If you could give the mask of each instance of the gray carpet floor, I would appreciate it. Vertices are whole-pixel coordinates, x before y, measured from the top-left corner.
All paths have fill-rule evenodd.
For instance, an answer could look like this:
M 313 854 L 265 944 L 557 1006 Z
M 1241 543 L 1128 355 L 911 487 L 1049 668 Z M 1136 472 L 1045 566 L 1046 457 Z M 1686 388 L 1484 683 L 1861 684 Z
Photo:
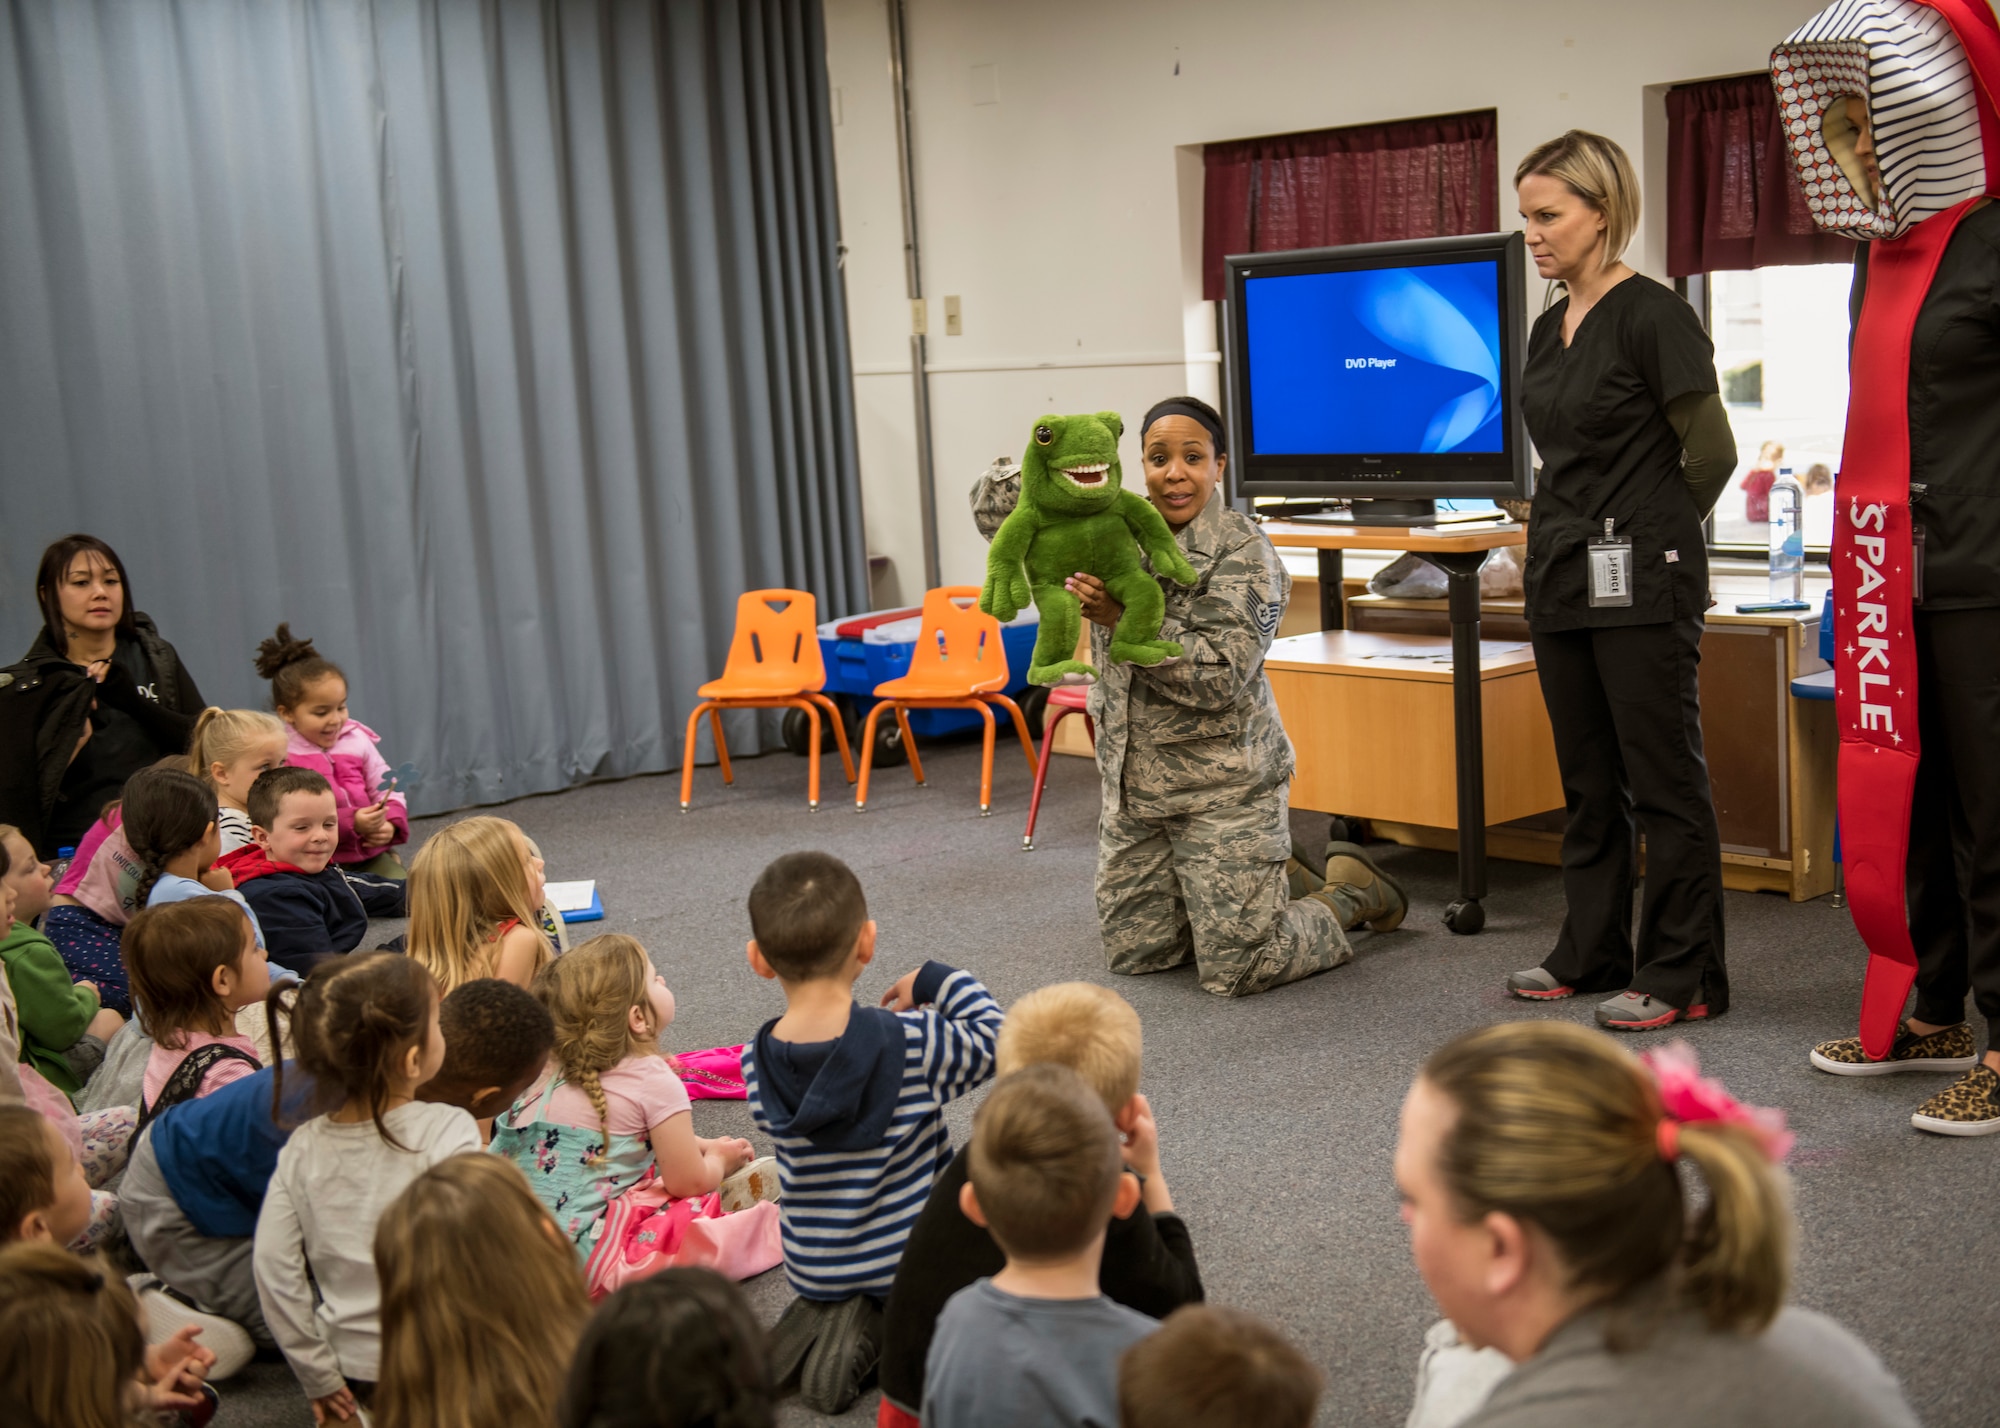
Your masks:
M 878 959 L 858 990 L 870 999 L 928 956 L 976 970 L 1004 1004 L 1050 981 L 1111 982 L 1139 1009 L 1145 1028 L 1144 1086 L 1159 1116 L 1166 1177 L 1193 1236 L 1210 1299 L 1250 1308 L 1280 1324 L 1330 1376 L 1322 1424 L 1400 1425 L 1422 1334 L 1436 1312 L 1411 1265 L 1390 1172 L 1398 1104 L 1423 1057 L 1451 1035 L 1500 1019 L 1540 1016 L 1587 1020 L 1588 1003 L 1533 1007 L 1502 996 L 1504 974 L 1540 961 L 1560 925 L 1563 903 L 1555 869 L 1495 862 L 1485 932 L 1460 938 L 1438 920 L 1456 882 L 1450 856 L 1384 846 L 1383 860 L 1413 892 L 1413 915 L 1392 935 L 1359 934 L 1353 965 L 1240 1003 L 1203 994 L 1187 969 L 1142 979 L 1113 979 L 1103 970 L 1091 899 L 1097 796 L 1094 766 L 1077 758 L 1055 759 L 1034 854 L 1019 850 L 1029 782 L 1018 756 L 999 750 L 994 817 L 977 814 L 978 746 L 927 749 L 928 788 L 914 788 L 905 769 L 881 770 L 863 817 L 837 802 L 837 764 L 825 808 L 807 815 L 804 762 L 784 753 L 738 763 L 735 787 L 700 769 L 693 812 L 679 813 L 677 778 L 643 778 L 520 801 L 502 809 L 541 843 L 551 879 L 597 878 L 611 929 L 642 938 L 679 998 L 670 1047 L 740 1042 L 782 1007 L 778 990 L 746 969 L 744 896 L 759 870 L 779 853 L 817 846 L 845 858 L 858 872 L 881 930 Z M 1935 1428 L 1975 1428 L 2000 1420 L 2000 1230 L 1988 1216 L 2000 1168 L 2000 1139 L 1950 1140 L 1913 1132 L 1907 1114 L 1944 1081 L 1926 1076 L 1844 1080 L 1813 1072 L 1804 1055 L 1813 1041 L 1851 1029 L 1864 959 L 1847 913 L 1828 905 L 1731 892 L 1727 910 L 1734 1011 L 1688 1032 L 1706 1067 L 1746 1098 L 1787 1108 L 1799 1142 L 1792 1160 L 1801 1233 L 1795 1298 L 1850 1325 L 1902 1379 L 1923 1421 Z M 283 1365 L 258 1363 L 227 1385 L 218 1425 L 310 1425 L 310 1413 Z M 757 1137 L 744 1104 L 699 1102 L 697 1131 Z M 789 1299 L 779 1271 L 746 1286 L 767 1323 Z M 1296 831 L 1323 841 L 1325 817 L 1295 813 Z M 873 1423 L 874 1394 L 836 1422 Z M 954 1138 L 968 1133 L 970 1102 L 953 1107 Z M 823 1421 L 792 1403 L 786 1425 Z

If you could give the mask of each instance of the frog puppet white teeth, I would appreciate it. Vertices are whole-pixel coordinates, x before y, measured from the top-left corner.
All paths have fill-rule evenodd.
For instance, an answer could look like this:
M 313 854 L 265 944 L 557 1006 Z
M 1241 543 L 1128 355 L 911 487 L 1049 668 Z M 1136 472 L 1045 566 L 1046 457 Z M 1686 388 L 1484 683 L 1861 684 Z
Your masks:
M 1064 475 L 1077 485 L 1093 486 L 1103 481 L 1109 468 L 1108 462 L 1091 465 L 1085 465 L 1072 468 L 1062 468 Z

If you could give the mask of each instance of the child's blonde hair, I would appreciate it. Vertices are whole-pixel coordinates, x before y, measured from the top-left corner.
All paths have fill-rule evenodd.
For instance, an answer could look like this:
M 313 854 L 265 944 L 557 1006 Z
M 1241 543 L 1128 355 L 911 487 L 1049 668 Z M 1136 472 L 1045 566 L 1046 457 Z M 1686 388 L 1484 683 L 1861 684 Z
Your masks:
M 654 969 L 644 948 L 635 938 L 622 934 L 604 934 L 582 943 L 544 969 L 536 978 L 532 991 L 549 1010 L 554 1026 L 553 1055 L 561 1075 L 583 1088 L 599 1118 L 604 1140 L 592 1162 L 602 1158 L 609 1146 L 608 1107 L 600 1075 L 636 1053 L 657 1050 L 659 1029 L 648 993 Z M 641 1008 L 651 1041 L 636 1041 L 629 1026 L 629 1011 Z
M 372 1415 L 381 1428 L 464 1428 L 468 1425 L 551 1423 L 575 1345 L 591 1310 L 578 1261 L 517 1166 L 500 1157 L 465 1153 L 440 1162 L 412 1181 L 382 1214 L 374 1239 L 374 1262 L 380 1286 L 381 1357 Z
M 260 745 L 276 739 L 282 743 L 287 737 L 287 726 L 275 714 L 251 709 L 224 709 L 212 706 L 203 710 L 197 719 L 190 737 L 187 771 L 213 787 L 212 769 L 215 764 L 231 764 Z
M 996 1071 L 1002 1077 L 1031 1064 L 1058 1064 L 1075 1071 L 1103 1100 L 1115 1117 L 1137 1092 L 1140 1080 L 1142 1037 L 1138 1014 L 1122 996 L 1108 988 L 1080 981 L 1046 986 L 1021 998 L 1007 1011 L 996 1046 Z
M 510 819 L 480 815 L 447 826 L 429 837 L 410 866 L 408 882 L 409 911 L 408 954 L 430 970 L 447 995 L 467 981 L 493 975 L 498 928 L 511 919 L 539 933 L 539 908 L 532 903 L 521 852 L 526 836 Z

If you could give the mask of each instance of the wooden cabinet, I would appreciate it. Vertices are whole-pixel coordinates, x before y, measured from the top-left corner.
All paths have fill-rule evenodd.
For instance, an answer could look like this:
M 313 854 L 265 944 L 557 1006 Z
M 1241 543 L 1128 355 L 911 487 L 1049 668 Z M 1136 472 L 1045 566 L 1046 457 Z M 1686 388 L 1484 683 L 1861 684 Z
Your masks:
M 1727 603 L 1709 613 L 1701 647 L 1700 684 L 1704 743 L 1724 853 L 1725 884 L 1731 888 L 1782 891 L 1796 901 L 1818 896 L 1833 889 L 1834 767 L 1837 736 L 1832 704 L 1791 697 L 1791 679 L 1827 667 L 1817 654 L 1819 616 L 1732 614 Z M 1354 630 L 1386 635 L 1445 635 L 1448 629 L 1444 601 L 1403 601 L 1365 595 L 1348 600 L 1348 617 Z M 1564 820 L 1559 805 L 1550 811 L 1508 821 L 1496 816 L 1487 841 L 1490 855 L 1555 864 Z M 1378 832 L 1397 841 L 1447 849 L 1457 846 L 1449 827 L 1418 820 L 1377 820 Z M 1491 641 L 1527 637 L 1520 600 L 1487 602 L 1481 632 Z M 1730 603 L 1741 595 L 1718 580 L 1719 592 Z

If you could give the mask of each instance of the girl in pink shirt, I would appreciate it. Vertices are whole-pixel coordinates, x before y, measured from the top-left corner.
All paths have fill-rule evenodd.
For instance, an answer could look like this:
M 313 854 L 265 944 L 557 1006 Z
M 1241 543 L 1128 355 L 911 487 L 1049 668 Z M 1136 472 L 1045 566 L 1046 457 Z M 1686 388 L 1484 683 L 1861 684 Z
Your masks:
M 404 794 L 391 791 L 390 768 L 376 748 L 380 736 L 348 715 L 348 684 L 340 667 L 320 656 L 310 640 L 293 637 L 287 625 L 279 625 L 273 637 L 260 643 L 256 661 L 257 673 L 271 681 L 273 708 L 289 729 L 285 763 L 321 772 L 335 792 L 340 837 L 331 861 L 344 867 L 398 880 L 407 875 L 393 848 L 409 840 L 408 814 Z
M 155 1044 L 147 1061 L 142 1084 L 141 1126 L 168 1106 L 203 1096 L 261 1069 L 254 1041 L 235 1032 L 235 1013 L 243 1007 L 262 1000 L 269 988 L 268 960 L 241 905 L 218 894 L 153 906 L 134 914 L 121 940 L 140 1016 Z
M 555 1029 L 554 1058 L 548 1074 L 495 1123 L 492 1150 L 514 1161 L 577 1250 L 594 1298 L 669 1265 L 703 1265 L 740 1280 L 780 1263 L 775 1161 L 754 1162 L 750 1143 L 739 1138 L 703 1139 L 694 1133 L 689 1094 L 660 1051 L 660 1035 L 675 1013 L 672 995 L 636 938 L 610 933 L 583 943 L 542 971 L 532 989 L 550 1010 Z

